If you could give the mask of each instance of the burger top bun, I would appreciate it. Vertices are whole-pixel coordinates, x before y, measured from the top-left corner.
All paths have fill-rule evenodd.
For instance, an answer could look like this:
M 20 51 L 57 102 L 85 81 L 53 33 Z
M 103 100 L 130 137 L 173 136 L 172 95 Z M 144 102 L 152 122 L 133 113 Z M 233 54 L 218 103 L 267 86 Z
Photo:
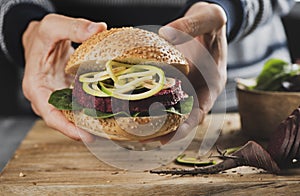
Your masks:
M 187 60 L 184 57 L 175 47 L 158 35 L 152 32 L 136 28 L 129 27 L 115 28 L 98 33 L 94 35 L 79 46 L 71 56 L 64 71 L 68 74 L 75 75 L 81 63 L 89 61 L 102 61 L 115 60 L 121 62 L 132 64 L 159 63 L 169 64 L 174 66 L 182 72 L 186 74 L 189 72 L 189 68 Z

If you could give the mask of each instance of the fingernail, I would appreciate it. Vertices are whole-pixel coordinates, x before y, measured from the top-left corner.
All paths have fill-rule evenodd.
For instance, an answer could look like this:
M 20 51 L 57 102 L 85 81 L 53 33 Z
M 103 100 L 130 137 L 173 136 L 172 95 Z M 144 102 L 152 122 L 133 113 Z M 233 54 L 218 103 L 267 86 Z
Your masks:
M 176 40 L 176 33 L 171 27 L 163 26 L 165 27 L 161 27 L 159 30 L 159 34 L 164 38 L 170 42 L 172 43 L 173 42 Z
M 107 24 L 104 22 L 99 22 L 101 23 L 97 23 L 102 26 L 103 30 L 107 29 Z

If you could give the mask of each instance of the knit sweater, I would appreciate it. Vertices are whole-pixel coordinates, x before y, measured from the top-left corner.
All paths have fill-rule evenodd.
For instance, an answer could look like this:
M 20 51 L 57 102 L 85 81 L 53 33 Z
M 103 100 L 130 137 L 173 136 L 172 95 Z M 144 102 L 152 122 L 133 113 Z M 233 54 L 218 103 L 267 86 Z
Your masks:
M 222 105 L 226 104 L 229 110 L 235 109 L 237 104 L 235 96 L 235 84 L 234 79 L 238 77 L 248 78 L 249 77 L 255 77 L 261 70 L 262 66 L 267 59 L 274 57 L 290 61 L 290 56 L 288 51 L 286 38 L 283 26 L 281 21 L 281 17 L 289 12 L 295 0 L 208 0 L 205 2 L 215 3 L 219 5 L 224 9 L 228 19 L 227 25 L 228 53 L 228 79 L 226 87 L 227 100 L 218 100 L 216 104 Z M 23 65 L 24 63 L 23 50 L 21 42 L 21 38 L 24 31 L 29 22 L 33 20 L 39 20 L 48 13 L 55 11 L 50 1 L 44 0 L 0 0 L 0 47 L 9 59 L 18 64 Z M 116 4 L 122 4 L 126 3 L 137 4 L 157 4 L 158 7 L 163 4 L 172 5 L 183 5 L 183 13 L 192 5 L 201 0 L 188 0 L 184 6 L 185 0 L 134 0 L 122 1 L 118 0 L 108 1 L 98 1 L 86 0 L 83 2 L 92 3 L 98 6 L 105 3 Z
M 229 111 L 235 111 L 238 105 L 236 95 L 236 78 L 251 78 L 255 77 L 260 73 L 265 62 L 271 58 L 279 58 L 289 62 L 291 61 L 288 49 L 286 35 L 281 19 L 281 17 L 287 14 L 294 4 L 294 0 L 206 0 L 203 1 L 218 4 L 223 8 L 228 18 L 227 25 L 227 38 L 229 43 L 228 48 L 227 75 L 227 83 L 224 91 L 215 104 L 215 111 L 224 111 L 224 107 Z M 185 9 L 186 10 L 192 5 L 201 0 L 189 0 Z

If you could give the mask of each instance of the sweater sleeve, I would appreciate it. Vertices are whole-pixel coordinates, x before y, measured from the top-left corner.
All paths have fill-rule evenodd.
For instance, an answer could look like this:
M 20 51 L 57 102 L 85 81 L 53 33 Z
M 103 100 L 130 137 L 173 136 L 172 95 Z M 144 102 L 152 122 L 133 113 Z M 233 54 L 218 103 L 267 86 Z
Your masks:
M 1 49 L 8 59 L 14 63 L 18 65 L 25 65 L 24 57 L 24 53 L 22 43 L 22 35 L 29 23 L 34 20 L 39 20 L 47 14 L 54 11 L 52 4 L 46 0 L 0 0 L 0 10 L 1 8 L 0 17 L 0 43 Z
M 281 16 L 288 14 L 295 2 L 294 0 L 241 0 L 243 9 L 243 21 L 241 25 L 240 29 L 237 35 L 236 36 L 236 40 L 238 40 L 250 34 L 259 27 L 265 25 L 265 24 L 270 22 L 274 15 Z
M 271 19 L 274 14 L 281 16 L 287 14 L 294 4 L 294 0 L 189 0 L 186 5 L 185 11 L 189 9 L 194 3 L 202 1 L 206 2 L 213 3 L 220 5 L 224 10 L 227 16 L 227 37 L 229 42 L 241 39 L 246 36 L 252 32 L 258 27 L 270 21 L 270 17 Z

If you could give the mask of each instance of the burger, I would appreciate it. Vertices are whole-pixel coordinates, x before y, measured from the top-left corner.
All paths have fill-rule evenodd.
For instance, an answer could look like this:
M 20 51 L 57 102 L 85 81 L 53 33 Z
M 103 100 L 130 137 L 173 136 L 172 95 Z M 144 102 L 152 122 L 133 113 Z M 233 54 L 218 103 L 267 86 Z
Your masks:
M 188 74 L 189 70 L 188 62 L 182 54 L 172 45 L 155 33 L 143 29 L 128 27 L 122 28 L 115 28 L 101 32 L 93 36 L 81 44 L 70 57 L 65 69 L 66 74 L 74 76 L 74 82 L 70 88 L 57 90 L 52 93 L 48 102 L 58 109 L 62 111 L 66 118 L 77 126 L 95 135 L 107 138 L 112 140 L 125 141 L 145 140 L 168 134 L 177 130 L 180 125 L 187 119 L 191 111 L 193 103 L 193 97 L 183 91 L 181 80 L 175 76 L 169 76 L 167 70 L 171 67 L 180 71 L 183 75 Z

